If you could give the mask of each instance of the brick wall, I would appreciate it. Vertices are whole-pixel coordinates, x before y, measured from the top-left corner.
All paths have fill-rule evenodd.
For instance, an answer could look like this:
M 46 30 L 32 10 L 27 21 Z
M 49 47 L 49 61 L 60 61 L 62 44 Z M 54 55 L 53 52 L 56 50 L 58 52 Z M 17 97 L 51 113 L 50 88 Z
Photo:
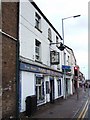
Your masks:
M 11 116 L 13 116 L 15 114 L 16 106 L 16 42 L 12 40 L 5 36 L 2 36 L 3 41 L 4 39 L 2 46 L 2 68 L 3 66 L 2 71 L 2 86 L 3 90 L 2 97 L 2 115 L 3 117 L 8 116 L 6 117 Z
M 2 96 L 2 117 L 5 118 L 9 118 L 11 116 L 15 116 L 16 114 L 16 61 L 17 47 L 16 49 L 17 45 L 17 41 L 14 40 L 6 35 L 2 34 L 2 89 L 3 87 Z M 17 39 L 18 34 L 17 29 L 18 31 L 18 3 L 12 2 L 2 2 L 2 31 L 3 31 L 16 38 Z

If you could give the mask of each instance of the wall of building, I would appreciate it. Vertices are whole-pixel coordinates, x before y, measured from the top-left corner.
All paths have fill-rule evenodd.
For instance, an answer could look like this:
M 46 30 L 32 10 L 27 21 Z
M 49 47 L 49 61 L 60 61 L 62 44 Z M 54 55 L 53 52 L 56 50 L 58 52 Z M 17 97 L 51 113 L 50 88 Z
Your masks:
M 27 2 L 23 3 L 22 1 L 20 4 L 20 21 L 19 25 L 20 31 L 19 31 L 20 49 L 20 57 L 21 63 L 24 62 L 25 62 L 26 65 L 24 66 L 27 68 L 20 68 L 23 73 L 20 78 L 21 78 L 22 83 L 21 86 L 22 93 L 21 100 L 21 112 L 24 112 L 26 108 L 25 107 L 25 101 L 26 97 L 33 94 L 34 96 L 36 93 L 35 88 L 36 83 L 36 79 L 35 77 L 36 73 L 41 74 L 45 77 L 43 77 L 44 81 L 44 98 L 45 96 L 43 103 L 36 105 L 38 106 L 45 103 L 50 102 L 50 93 L 47 94 L 46 91 L 46 81 L 48 81 L 49 82 L 49 89 L 51 89 L 50 86 L 54 81 L 54 99 L 56 99 L 66 94 L 65 91 L 66 88 L 65 84 L 66 84 L 62 76 L 56 75 L 55 76 L 55 72 L 60 72 L 61 75 L 62 67 L 63 63 L 64 65 L 63 55 L 63 51 L 60 51 L 56 46 L 56 44 L 54 45 L 50 45 L 50 41 L 48 39 L 48 28 L 52 29 L 51 30 L 52 36 L 52 43 L 56 43 L 56 36 L 58 36 L 59 39 L 58 42 L 61 42 L 60 36 L 55 31 L 47 21 L 43 15 L 34 7 L 31 2 L 27 0 Z M 60 61 L 59 66 L 57 65 L 51 65 L 50 60 L 50 51 L 52 51 L 54 50 L 60 53 Z M 39 63 L 35 61 L 35 40 L 38 40 L 41 44 L 41 51 L 40 49 L 41 55 L 41 61 L 39 61 Z M 72 94 L 72 76 L 68 75 L 66 75 L 66 78 L 68 78 L 67 82 L 68 90 L 68 95 Z M 38 30 L 35 28 L 35 13 L 36 13 L 40 16 L 41 20 L 41 28 L 42 29 Z M 71 53 L 65 50 L 66 54 L 65 65 L 67 65 L 71 66 Z M 59 96 L 58 93 L 58 84 L 61 84 L 61 93 Z M 28 92 L 28 89 L 29 85 L 32 85 Z M 59 70 L 57 70 L 57 67 L 59 67 Z M 50 81 L 53 79 L 53 82 Z M 68 57 L 69 55 L 69 59 L 68 61 Z M 31 67 L 33 68 L 31 71 Z M 50 70 L 47 72 L 45 71 Z M 34 67 L 31 66 L 34 65 Z M 61 80 L 61 83 L 58 83 L 60 82 Z M 39 70 L 42 69 L 41 71 Z M 29 72 L 24 72 L 27 71 Z M 31 80 L 32 78 L 32 82 Z M 32 87 L 32 91 L 31 89 Z M 55 71 L 56 70 L 58 71 Z M 31 74 L 33 75 L 30 75 Z M 58 81 L 59 79 L 59 82 Z
M 20 86 L 22 86 L 18 88 L 22 90 L 19 90 L 22 92 L 19 93 L 20 97 L 19 95 L 20 103 L 20 112 L 27 110 L 26 109 L 26 103 L 25 105 L 26 97 L 29 96 L 36 94 L 35 93 L 35 84 L 34 73 L 27 72 L 23 71 L 21 71 L 20 76 Z
M 2 33 L 2 107 L 3 105 L 2 110 L 2 117 L 4 118 L 15 117 L 16 115 L 16 61 L 17 47 L 16 43 L 17 45 L 17 39 L 16 41 L 18 34 L 17 36 L 18 31 L 17 33 L 18 27 L 17 29 L 18 23 L 18 3 L 14 2 L 3 2 L 1 3 L 2 7 L 2 30 L 0 31 L 4 31 Z
M 20 31 L 19 36 L 20 34 L 20 45 L 21 43 L 20 50 L 20 55 L 24 57 L 32 60 L 35 61 L 35 39 L 36 39 L 41 42 L 41 60 L 42 64 L 44 64 L 50 66 L 50 50 L 54 50 L 52 49 L 59 51 L 56 47 L 56 45 L 52 45 L 50 49 L 50 41 L 48 39 L 48 28 L 51 28 L 52 34 L 52 42 L 56 42 L 56 35 L 57 35 L 53 29 L 51 27 L 45 20 L 42 16 L 34 7 L 28 0 L 26 3 L 23 3 L 23 1 L 20 5 Z M 40 15 L 41 19 L 41 31 L 43 32 L 38 31 L 35 27 L 35 12 L 36 12 Z M 30 11 L 30 13 L 28 12 L 26 11 Z M 28 14 L 25 14 L 26 13 Z M 60 38 L 59 39 L 60 41 Z M 26 48 L 28 49 L 25 49 Z

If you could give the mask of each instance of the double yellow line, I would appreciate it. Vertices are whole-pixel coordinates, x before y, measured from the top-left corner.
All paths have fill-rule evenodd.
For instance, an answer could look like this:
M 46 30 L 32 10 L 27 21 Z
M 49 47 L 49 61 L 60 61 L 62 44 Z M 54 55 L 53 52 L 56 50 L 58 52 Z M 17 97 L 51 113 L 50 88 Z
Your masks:
M 84 107 L 77 119 L 77 120 L 84 119 L 85 116 L 88 109 L 89 100 L 89 98 L 86 102 Z

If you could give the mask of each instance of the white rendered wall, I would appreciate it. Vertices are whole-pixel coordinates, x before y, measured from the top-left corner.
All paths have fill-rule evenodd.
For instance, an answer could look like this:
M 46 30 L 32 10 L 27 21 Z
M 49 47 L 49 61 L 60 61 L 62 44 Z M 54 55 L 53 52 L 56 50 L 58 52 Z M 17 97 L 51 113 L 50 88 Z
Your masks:
M 35 80 L 34 82 L 35 78 L 34 80 L 34 74 L 29 72 L 22 71 L 21 74 L 21 81 L 20 79 L 21 83 L 21 112 L 25 111 L 26 107 L 25 102 L 27 96 L 35 95 Z
M 20 31 L 19 29 L 20 46 L 20 56 L 22 56 L 29 59 L 34 60 L 35 60 L 35 39 L 36 39 L 41 42 L 41 62 L 46 65 L 50 66 L 50 50 L 56 50 L 60 52 L 56 47 L 56 45 L 52 45 L 50 49 L 50 41 L 48 39 L 48 28 L 51 28 L 52 34 L 52 42 L 56 42 L 56 35 L 59 36 L 56 33 L 46 21 L 40 14 L 33 6 L 28 0 L 26 1 L 28 2 L 24 2 L 20 3 L 20 22 L 19 27 Z M 40 15 L 41 19 L 41 31 L 43 32 L 38 31 L 35 27 L 35 12 L 36 12 Z M 59 40 L 60 42 L 60 39 L 58 36 Z M 56 67 L 53 68 L 57 69 Z

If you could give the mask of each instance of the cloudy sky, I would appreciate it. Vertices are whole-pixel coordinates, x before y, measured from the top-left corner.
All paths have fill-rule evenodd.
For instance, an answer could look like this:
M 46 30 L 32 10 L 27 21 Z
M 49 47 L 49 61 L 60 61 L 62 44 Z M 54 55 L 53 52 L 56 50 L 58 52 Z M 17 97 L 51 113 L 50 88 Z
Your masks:
M 77 62 L 77 63 L 80 67 L 81 73 L 82 71 L 85 75 L 86 79 L 88 78 L 88 2 L 90 1 L 86 0 L 57 0 L 53 1 L 49 0 L 34 0 L 35 2 L 44 14 L 49 20 L 57 30 L 60 34 L 62 37 L 62 18 L 66 18 L 72 16 L 81 14 L 80 15 L 82 16 L 75 18 L 71 17 L 73 18 L 65 19 L 64 22 L 64 40 L 66 45 L 73 49 Z

